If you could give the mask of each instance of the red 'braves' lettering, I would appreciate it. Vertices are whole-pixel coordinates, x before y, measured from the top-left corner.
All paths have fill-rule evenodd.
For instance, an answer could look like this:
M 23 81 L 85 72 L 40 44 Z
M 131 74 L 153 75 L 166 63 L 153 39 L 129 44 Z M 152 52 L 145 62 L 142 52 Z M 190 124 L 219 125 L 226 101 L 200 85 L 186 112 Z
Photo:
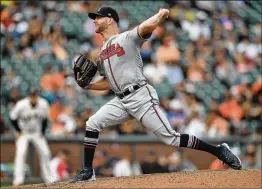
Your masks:
M 124 47 L 122 47 L 118 44 L 113 44 L 111 45 L 102 51 L 100 55 L 100 58 L 104 60 L 107 59 L 116 54 L 119 57 L 125 54 L 125 52 L 123 48 Z

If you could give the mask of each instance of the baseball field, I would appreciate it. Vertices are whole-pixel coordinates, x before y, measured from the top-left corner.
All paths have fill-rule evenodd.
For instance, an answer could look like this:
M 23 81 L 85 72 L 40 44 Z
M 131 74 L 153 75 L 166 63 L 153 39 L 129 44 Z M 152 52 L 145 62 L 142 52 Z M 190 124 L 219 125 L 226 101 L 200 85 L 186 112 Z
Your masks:
M 152 174 L 135 176 L 127 177 L 117 177 L 97 178 L 96 182 L 80 183 L 75 183 L 73 184 L 66 181 L 49 184 L 36 184 L 19 186 L 14 188 L 262 188 L 262 170 L 253 170 L 247 169 L 245 170 L 238 171 L 232 170 L 218 170 L 214 171 L 210 170 L 205 170 L 189 172 L 166 173 L 164 174 Z

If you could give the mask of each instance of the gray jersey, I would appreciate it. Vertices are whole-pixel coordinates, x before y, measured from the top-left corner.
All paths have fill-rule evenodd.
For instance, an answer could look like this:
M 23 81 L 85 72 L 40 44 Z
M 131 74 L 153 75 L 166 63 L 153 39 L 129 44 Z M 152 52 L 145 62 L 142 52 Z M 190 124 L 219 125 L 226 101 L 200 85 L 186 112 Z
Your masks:
M 140 48 L 143 43 L 146 39 L 141 38 L 138 33 L 138 26 L 133 29 L 117 35 L 112 36 L 103 43 L 102 49 L 97 61 L 99 69 L 100 75 L 105 76 L 110 84 L 112 90 L 116 93 L 123 92 L 127 88 L 132 85 L 143 85 L 147 82 L 142 72 L 143 64 L 142 59 L 140 55 Z
M 142 72 L 143 63 L 140 54 L 140 46 L 147 40 L 140 37 L 138 33 L 138 26 L 132 30 L 111 37 L 104 42 L 102 49 L 97 61 L 98 68 L 101 75 L 106 77 L 112 89 L 115 93 L 122 93 L 129 88 L 130 94 L 122 98 L 118 95 L 99 109 L 86 123 L 86 130 L 101 132 L 102 129 L 112 125 L 120 124 L 129 119 L 134 118 L 139 121 L 145 126 L 152 129 L 154 134 L 167 144 L 175 146 L 179 146 L 179 140 L 180 134 L 173 130 L 167 119 L 159 106 L 159 101 L 156 90 L 151 85 L 147 84 Z M 140 88 L 132 91 L 131 86 L 135 85 L 140 85 Z M 90 137 L 85 140 L 90 140 Z

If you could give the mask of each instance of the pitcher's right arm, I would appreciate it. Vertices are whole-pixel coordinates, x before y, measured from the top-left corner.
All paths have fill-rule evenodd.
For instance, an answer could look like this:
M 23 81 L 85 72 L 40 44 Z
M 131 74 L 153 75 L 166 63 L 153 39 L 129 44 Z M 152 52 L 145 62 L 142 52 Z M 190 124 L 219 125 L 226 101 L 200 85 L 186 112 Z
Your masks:
M 138 34 L 143 38 L 148 35 L 152 35 L 151 34 L 156 28 L 158 26 L 169 16 L 169 10 L 167 9 L 163 9 L 161 8 L 158 13 L 141 23 L 138 28 Z
M 150 38 L 153 31 L 169 16 L 169 10 L 167 9 L 160 9 L 158 13 L 151 17 L 146 20 L 140 24 L 136 27 L 126 33 L 127 35 L 126 39 L 130 39 L 132 40 L 127 43 L 131 44 L 130 43 L 132 44 L 132 41 L 136 41 L 134 42 L 141 47 L 143 43 L 149 39 Z

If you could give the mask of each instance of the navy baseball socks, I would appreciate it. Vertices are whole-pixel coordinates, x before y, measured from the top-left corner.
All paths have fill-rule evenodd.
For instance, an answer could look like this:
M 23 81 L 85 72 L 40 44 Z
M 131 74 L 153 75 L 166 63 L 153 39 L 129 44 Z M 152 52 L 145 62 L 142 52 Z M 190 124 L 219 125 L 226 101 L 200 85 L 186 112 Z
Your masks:
M 92 166 L 95 150 L 98 143 L 98 140 L 99 132 L 87 131 L 86 132 L 84 140 L 84 167 L 92 168 Z
M 185 134 L 181 134 L 180 141 L 180 145 L 179 147 L 191 148 L 192 149 L 199 150 L 203 151 L 208 152 L 217 157 L 224 163 L 225 163 L 232 168 L 240 170 L 242 168 L 240 159 L 235 155 L 232 153 L 229 147 L 226 143 L 220 144 L 222 145 L 215 146 L 208 144 L 203 141 L 192 135 Z
M 92 167 L 95 151 L 98 141 L 99 132 L 87 131 L 86 129 L 86 132 L 84 140 L 84 164 L 83 168 L 77 171 L 76 176 L 71 179 L 71 181 L 72 183 L 77 182 L 85 182 L 94 181 L 96 180 L 95 173 Z

